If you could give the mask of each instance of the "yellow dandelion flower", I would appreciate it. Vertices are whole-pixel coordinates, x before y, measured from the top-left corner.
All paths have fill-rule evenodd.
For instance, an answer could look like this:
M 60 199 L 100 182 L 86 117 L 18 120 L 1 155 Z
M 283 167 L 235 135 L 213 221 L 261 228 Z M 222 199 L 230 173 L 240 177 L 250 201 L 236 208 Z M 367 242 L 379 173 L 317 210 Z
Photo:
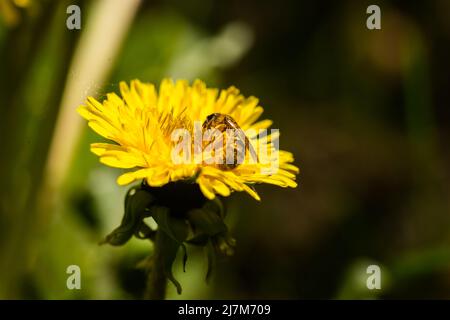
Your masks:
M 254 97 L 245 98 L 235 86 L 220 91 L 214 88 L 207 88 L 204 82 L 197 80 L 191 85 L 185 80 L 174 81 L 164 78 L 158 91 L 153 84 L 133 80 L 129 86 L 124 82 L 120 83 L 121 97 L 114 93 L 108 93 L 102 103 L 91 97 L 87 98 L 85 105 L 78 107 L 78 113 L 87 120 L 90 127 L 97 133 L 113 143 L 93 143 L 90 150 L 100 157 L 100 161 L 108 166 L 133 170 L 125 173 L 117 178 L 118 185 L 127 185 L 134 181 L 143 179 L 152 187 L 162 186 L 171 182 L 187 180 L 196 182 L 206 198 L 212 199 L 217 195 L 228 196 L 234 191 L 245 191 L 258 201 L 260 198 L 252 186 L 258 183 L 266 183 L 286 187 L 296 187 L 295 178 L 299 168 L 292 164 L 294 158 L 290 152 L 277 150 L 277 134 L 273 133 L 262 136 L 258 131 L 268 129 L 273 122 L 269 120 L 257 121 L 264 110 L 258 104 L 258 99 Z M 227 168 L 204 160 L 198 161 L 194 160 L 199 154 L 194 153 L 192 161 L 179 162 L 174 160 L 173 151 L 179 141 L 172 138 L 174 130 L 183 129 L 195 136 L 196 123 L 204 123 L 207 117 L 214 114 L 225 115 L 234 121 L 240 129 L 245 132 L 251 147 L 258 151 L 257 161 L 248 161 L 250 152 L 246 152 L 245 161 Z M 201 149 L 200 156 L 204 155 L 205 150 Z

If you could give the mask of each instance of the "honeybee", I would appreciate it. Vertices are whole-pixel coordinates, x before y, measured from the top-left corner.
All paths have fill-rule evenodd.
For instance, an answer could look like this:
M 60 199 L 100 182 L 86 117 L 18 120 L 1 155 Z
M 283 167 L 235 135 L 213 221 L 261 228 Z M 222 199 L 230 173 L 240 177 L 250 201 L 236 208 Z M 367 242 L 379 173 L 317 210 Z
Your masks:
M 231 170 L 237 167 L 245 157 L 246 151 L 249 151 L 252 159 L 258 161 L 257 155 L 251 143 L 243 131 L 232 117 L 228 115 L 219 113 L 213 113 L 208 116 L 202 125 L 202 131 L 205 132 L 206 130 L 213 129 L 217 130 L 222 133 L 219 140 L 214 138 L 204 143 L 203 148 L 211 144 L 222 143 L 223 149 L 226 151 L 222 153 L 223 159 L 222 163 L 215 164 L 222 170 Z M 227 130 L 233 130 L 234 134 L 234 140 L 232 143 L 231 147 L 223 144 L 224 137 L 227 133 Z M 227 152 L 232 150 L 233 154 L 232 162 L 227 156 Z M 225 139 L 227 145 L 231 141 Z

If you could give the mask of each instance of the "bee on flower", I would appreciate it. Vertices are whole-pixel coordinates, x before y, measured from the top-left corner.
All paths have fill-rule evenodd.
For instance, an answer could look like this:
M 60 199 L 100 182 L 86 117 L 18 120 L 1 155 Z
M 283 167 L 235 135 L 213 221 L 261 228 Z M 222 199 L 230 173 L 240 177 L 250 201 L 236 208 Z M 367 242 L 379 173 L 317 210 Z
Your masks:
M 110 92 L 102 103 L 92 97 L 88 98 L 85 105 L 79 107 L 78 111 L 85 118 L 92 129 L 112 143 L 93 143 L 90 150 L 100 157 L 100 161 L 109 166 L 131 170 L 117 178 L 118 185 L 126 185 L 138 180 L 144 179 L 148 185 L 154 187 L 163 186 L 171 182 L 194 179 L 205 197 L 212 200 L 217 195 L 228 196 L 234 191 L 245 191 L 255 199 L 261 200 L 252 185 L 260 183 L 274 184 L 283 187 L 296 187 L 295 178 L 299 168 L 292 164 L 294 160 L 292 153 L 278 149 L 278 131 L 261 136 L 260 132 L 269 128 L 273 122 L 269 120 L 258 120 L 263 111 L 257 98 L 253 97 L 244 98 L 234 86 L 222 91 L 206 87 L 204 82 L 197 80 L 191 85 L 184 80 L 163 79 L 158 91 L 153 84 L 133 80 L 129 86 L 124 82 L 120 83 L 121 96 Z M 174 155 L 182 153 L 185 161 L 178 161 Z

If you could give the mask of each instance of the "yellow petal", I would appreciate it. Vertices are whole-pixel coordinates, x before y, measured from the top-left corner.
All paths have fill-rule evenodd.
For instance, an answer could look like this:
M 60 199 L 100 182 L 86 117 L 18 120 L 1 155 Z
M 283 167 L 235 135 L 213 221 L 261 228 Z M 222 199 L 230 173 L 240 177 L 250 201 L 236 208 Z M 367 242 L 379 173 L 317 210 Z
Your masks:
M 215 195 L 213 191 L 212 192 L 212 187 L 208 184 L 206 179 L 202 178 L 203 179 L 198 179 L 197 181 L 201 190 L 205 197 L 211 200 L 215 198 Z

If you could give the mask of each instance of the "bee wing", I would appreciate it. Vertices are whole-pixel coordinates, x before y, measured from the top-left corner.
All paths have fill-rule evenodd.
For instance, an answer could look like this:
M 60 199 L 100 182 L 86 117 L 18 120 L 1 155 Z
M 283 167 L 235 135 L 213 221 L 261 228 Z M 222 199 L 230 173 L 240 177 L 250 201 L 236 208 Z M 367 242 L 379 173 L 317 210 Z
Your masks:
M 256 162 L 259 162 L 259 159 L 257 154 L 253 146 L 247 137 L 245 137 L 246 141 L 246 146 L 248 146 L 252 160 Z
M 230 117 L 226 117 L 226 122 L 228 126 L 232 128 L 237 132 L 238 140 L 244 143 L 245 145 L 245 150 L 249 150 L 250 154 L 251 157 L 254 162 L 258 162 L 259 160 L 256 152 L 249 140 L 243 131 L 236 122 L 235 120 Z
M 239 140 L 245 144 L 245 150 L 248 150 L 253 161 L 258 162 L 259 160 L 256 152 L 253 146 L 245 134 L 242 129 L 238 128 L 240 129 L 236 129 Z
M 212 128 L 205 132 L 206 133 L 205 138 L 207 139 L 207 143 L 204 147 L 204 148 L 209 147 L 209 150 L 213 151 L 211 150 L 222 152 L 222 151 L 224 144 L 224 140 L 223 133 L 218 130 L 214 128 Z

